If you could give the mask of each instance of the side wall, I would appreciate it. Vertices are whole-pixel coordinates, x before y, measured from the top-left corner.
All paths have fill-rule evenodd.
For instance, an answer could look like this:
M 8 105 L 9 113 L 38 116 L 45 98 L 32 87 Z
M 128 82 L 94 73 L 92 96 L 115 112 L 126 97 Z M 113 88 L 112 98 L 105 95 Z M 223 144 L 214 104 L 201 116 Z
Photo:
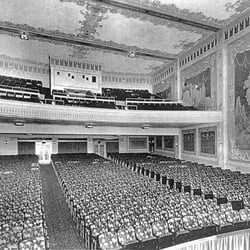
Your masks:
M 241 34 L 233 34 L 231 38 L 226 42 L 227 72 L 228 83 L 226 100 L 227 112 L 227 122 L 226 126 L 228 138 L 228 152 L 227 167 L 233 169 L 239 170 L 243 172 L 250 172 L 250 79 L 250 32 L 249 22 L 245 22 L 250 18 L 240 20 L 244 25 L 245 29 L 242 30 Z

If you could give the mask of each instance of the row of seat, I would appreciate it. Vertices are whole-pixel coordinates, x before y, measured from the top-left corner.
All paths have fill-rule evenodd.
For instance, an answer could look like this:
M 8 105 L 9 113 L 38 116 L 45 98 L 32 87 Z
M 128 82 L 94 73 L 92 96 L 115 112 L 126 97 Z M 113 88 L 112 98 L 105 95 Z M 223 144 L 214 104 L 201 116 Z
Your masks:
M 117 100 L 124 101 L 128 98 L 141 98 L 146 99 L 151 98 L 151 95 L 148 90 L 132 89 L 126 89 L 108 88 L 102 88 L 102 95 L 105 96 L 109 97 L 113 97 Z
M 39 80 L 28 79 L 22 78 L 11 77 L 9 76 L 0 75 L 0 85 L 3 86 L 8 87 L 6 86 L 12 87 L 16 87 L 33 90 L 38 90 L 42 89 L 42 82 Z
M 126 165 L 121 162 L 111 162 L 94 155 L 56 155 L 52 157 L 59 182 L 64 193 L 74 221 L 88 249 L 162 249 L 171 245 L 206 236 L 250 227 L 250 210 L 246 205 L 235 211 L 232 203 L 219 204 L 216 198 L 199 195 L 189 192 L 185 192 L 176 185 L 172 186 L 168 181 L 164 183 L 156 179 L 156 175 L 143 175 L 137 166 Z
M 72 93 L 60 90 L 53 90 L 52 94 L 55 104 L 60 105 L 64 105 L 75 106 L 84 107 L 103 108 L 109 108 L 114 109 L 115 107 L 115 101 L 114 99 L 98 96 L 92 96 L 81 95 L 81 93 Z
M 193 107 L 187 106 L 183 106 L 182 104 L 178 103 L 172 103 L 164 102 L 160 103 L 160 102 L 157 103 L 152 100 L 153 101 L 146 101 L 143 103 L 139 103 L 136 101 L 130 102 L 129 105 L 132 105 L 137 106 L 137 110 L 180 110 L 178 111 L 187 110 L 197 110 Z
M 0 156 L 0 188 L 1 192 L 0 199 L 0 249 L 13 249 L 20 250 L 35 249 L 44 250 L 49 248 L 47 232 L 44 214 L 44 206 L 43 201 L 39 167 L 37 163 L 37 157 L 28 155 L 30 156 Z
M 142 174 L 153 176 L 166 180 L 172 184 L 170 185 L 177 185 L 182 190 L 186 189 L 190 191 L 199 190 L 203 194 L 211 194 L 216 198 L 224 198 L 230 201 L 244 201 L 245 205 L 250 206 L 250 174 L 243 174 L 238 171 L 232 171 L 228 169 L 223 169 L 192 162 L 176 160 L 176 159 L 162 156 L 146 154 L 126 154 L 110 153 L 109 157 L 119 164 L 122 164 L 127 166 Z

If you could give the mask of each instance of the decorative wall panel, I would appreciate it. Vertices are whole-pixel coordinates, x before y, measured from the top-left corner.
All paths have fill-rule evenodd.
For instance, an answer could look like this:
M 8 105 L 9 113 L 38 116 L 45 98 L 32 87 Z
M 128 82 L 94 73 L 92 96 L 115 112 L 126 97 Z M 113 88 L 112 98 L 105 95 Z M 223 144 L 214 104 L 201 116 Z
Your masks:
M 162 149 L 163 148 L 162 141 L 162 136 L 157 136 L 156 139 L 156 149 Z
M 109 153 L 119 153 L 119 141 L 115 142 L 116 141 L 112 142 L 107 141 L 106 144 L 106 152 Z
M 217 137 L 216 128 L 212 127 L 214 128 L 203 128 L 199 129 L 200 147 L 199 146 L 201 155 L 202 154 L 215 155 L 216 155 L 216 148 Z
M 193 130 L 185 130 L 181 133 L 183 133 L 183 151 L 190 152 L 195 152 L 195 145 L 196 133 L 195 129 L 191 129 Z
M 233 160 L 246 161 L 250 161 L 250 34 L 247 34 L 234 42 L 229 46 L 228 51 L 229 56 L 228 57 L 228 103 L 227 101 L 228 109 L 228 124 L 229 152 L 229 159 Z
M 173 136 L 164 136 L 164 149 L 169 150 L 173 150 L 174 148 L 175 137 Z
M 137 137 L 139 138 L 134 137 L 130 137 L 129 140 L 129 149 L 147 149 L 147 138 L 145 137 Z
M 176 79 L 176 74 L 174 74 L 168 78 L 161 83 L 154 86 L 153 88 L 153 92 L 165 99 L 174 100 L 176 99 L 176 84 L 177 86 Z
M 58 142 L 58 153 L 64 153 L 62 154 L 69 153 L 87 153 L 87 142 Z
M 216 94 L 217 86 L 217 73 L 216 53 L 211 54 L 213 55 L 208 56 L 200 61 L 181 71 L 181 77 L 183 100 L 183 104 L 186 106 L 194 106 L 198 108 L 202 108 L 208 109 L 217 105 L 217 92 Z
M 35 153 L 35 142 L 18 142 L 18 155 L 32 155 L 30 154 L 34 155 Z

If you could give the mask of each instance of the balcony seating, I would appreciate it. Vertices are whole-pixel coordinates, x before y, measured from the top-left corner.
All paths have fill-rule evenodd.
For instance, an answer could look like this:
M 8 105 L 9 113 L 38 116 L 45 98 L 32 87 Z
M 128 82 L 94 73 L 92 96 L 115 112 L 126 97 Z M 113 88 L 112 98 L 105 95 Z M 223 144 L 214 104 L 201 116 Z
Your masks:
M 128 98 L 142 98 L 146 99 L 151 97 L 151 94 L 147 91 L 149 90 L 131 89 L 125 89 L 107 88 L 102 88 L 102 95 L 108 97 L 113 97 L 117 100 L 124 101 Z
M 105 108 L 109 108 L 114 109 L 115 107 L 115 102 L 114 98 L 109 98 L 100 96 L 96 96 L 90 95 L 92 96 L 84 95 L 83 93 L 79 92 L 69 92 L 61 90 L 53 90 L 52 94 L 55 104 L 60 105 L 76 106 L 81 107 Z
M 33 156 L 0 156 L 0 188 L 1 192 L 0 201 L 0 249 L 17 249 L 21 250 L 28 249 L 48 249 L 48 240 L 46 226 L 44 216 L 44 211 L 41 185 L 39 168 L 34 164 L 31 163 L 37 162 L 37 158 Z
M 103 89 L 103 95 L 95 94 L 89 91 L 70 89 L 58 90 L 54 89 L 51 94 L 51 90 L 42 86 L 42 82 L 38 80 L 26 79 L 4 76 L 0 76 L 0 98 L 3 99 L 50 104 L 63 105 L 81 107 L 104 108 L 112 109 L 157 110 L 195 110 L 191 107 L 183 107 L 179 102 L 172 102 L 162 99 L 157 99 L 146 90 Z
M 137 99 L 133 98 L 130 98 L 126 99 L 126 106 L 130 107 L 130 106 L 134 107 L 138 107 L 135 109 L 140 110 L 167 110 L 172 111 L 177 110 L 181 111 L 190 110 L 196 110 L 192 107 L 184 106 L 180 103 L 178 102 L 173 102 L 168 100 L 162 99 L 143 99 L 139 98 Z
M 40 91 L 42 88 L 42 82 L 40 81 L 35 80 L 18 78 L 6 76 L 0 76 L 0 98 L 5 99 L 17 100 L 35 102 L 40 102 Z

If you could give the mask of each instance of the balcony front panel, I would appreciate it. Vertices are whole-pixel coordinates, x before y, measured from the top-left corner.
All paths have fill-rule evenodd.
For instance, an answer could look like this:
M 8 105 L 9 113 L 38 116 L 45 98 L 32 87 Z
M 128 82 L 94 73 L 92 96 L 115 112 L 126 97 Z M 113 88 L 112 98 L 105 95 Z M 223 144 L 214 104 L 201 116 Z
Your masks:
M 209 123 L 222 122 L 222 115 L 221 111 L 192 111 L 194 110 L 186 111 L 169 111 L 147 110 L 117 110 L 97 108 L 90 108 L 45 104 L 25 102 L 4 100 L 0 100 L 0 114 L 1 118 L 41 120 L 51 122 L 55 121 L 76 122 L 90 122 L 110 124 L 128 124 L 133 125 L 144 124 L 155 125 L 159 124 L 163 125 L 165 124 L 169 125 L 178 123 L 179 124 L 190 124 Z

